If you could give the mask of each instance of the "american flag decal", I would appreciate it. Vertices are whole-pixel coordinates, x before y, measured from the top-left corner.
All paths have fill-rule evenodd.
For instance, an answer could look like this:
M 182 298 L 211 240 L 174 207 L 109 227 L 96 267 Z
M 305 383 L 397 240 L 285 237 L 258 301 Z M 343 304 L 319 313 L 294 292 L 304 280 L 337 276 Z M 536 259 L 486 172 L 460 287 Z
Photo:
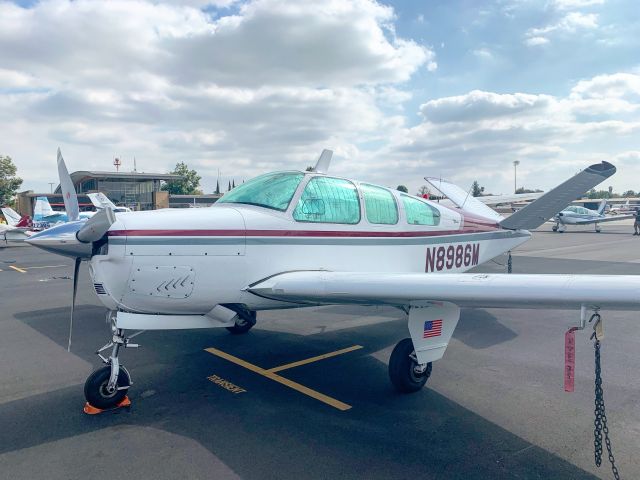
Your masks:
M 428 338 L 440 336 L 442 332 L 442 319 L 433 320 L 425 321 L 424 326 L 423 338 Z

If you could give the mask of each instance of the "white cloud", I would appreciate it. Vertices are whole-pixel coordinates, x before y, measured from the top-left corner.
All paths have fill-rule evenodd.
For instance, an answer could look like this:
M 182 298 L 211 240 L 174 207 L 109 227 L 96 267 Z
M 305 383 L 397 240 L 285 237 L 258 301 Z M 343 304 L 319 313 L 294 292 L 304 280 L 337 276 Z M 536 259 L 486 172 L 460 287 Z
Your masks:
M 487 48 L 479 48 L 472 51 L 473 54 L 480 59 L 488 60 L 492 60 L 494 57 L 491 51 Z
M 626 148 L 640 132 L 640 75 L 627 73 L 600 76 L 577 82 L 566 97 L 522 93 L 504 94 L 476 90 L 463 95 L 434 99 L 422 104 L 419 110 L 425 120 L 414 127 L 401 129 L 379 155 L 383 158 L 394 158 L 396 167 L 405 175 L 417 179 L 425 175 L 441 175 L 453 179 L 466 186 L 476 179 L 493 190 L 508 192 L 512 173 L 509 166 L 514 158 L 522 161 L 522 178 L 529 186 L 548 188 L 557 184 L 559 180 L 592 163 L 605 159 L 620 163 L 621 170 L 638 157 Z M 614 177 L 612 185 L 630 189 L 629 178 L 627 174 Z M 418 180 L 411 187 L 416 188 L 420 184 Z M 604 144 L 608 150 L 600 151 Z
M 564 10 L 568 10 L 579 9 L 599 5 L 603 5 L 605 2 L 605 0 L 554 0 L 554 5 L 559 9 Z
M 382 107 L 398 108 L 412 96 L 403 85 L 419 69 L 433 71 L 438 67 L 432 49 L 395 34 L 393 9 L 371 0 L 317 2 L 313 1 L 254 0 L 237 6 L 234 14 L 219 9 L 214 18 L 198 7 L 210 5 L 225 7 L 237 2 L 185 1 L 181 2 L 65 0 L 47 0 L 25 9 L 9 3 L 0 3 L 0 49 L 3 58 L 0 85 L 0 116 L 3 126 L 3 153 L 12 155 L 27 181 L 41 184 L 51 176 L 51 154 L 61 144 L 72 168 L 106 168 L 116 154 L 125 159 L 136 156 L 140 168 L 165 171 L 183 159 L 199 169 L 205 178 L 224 166 L 225 171 L 247 178 L 265 169 L 291 167 L 293 161 L 301 167 L 325 145 L 350 155 L 358 152 L 357 142 L 380 142 L 384 133 L 404 123 L 400 117 L 383 113 Z
M 598 26 L 598 15 L 594 13 L 585 13 L 574 11 L 565 14 L 559 21 L 547 25 L 543 27 L 529 29 L 525 35 L 525 43 L 530 46 L 537 46 L 549 43 L 549 36 L 563 34 L 573 34 L 580 30 L 596 29 Z
M 525 43 L 529 46 L 536 46 L 548 44 L 550 42 L 548 38 L 543 37 L 539 36 L 532 36 L 534 37 L 526 38 Z

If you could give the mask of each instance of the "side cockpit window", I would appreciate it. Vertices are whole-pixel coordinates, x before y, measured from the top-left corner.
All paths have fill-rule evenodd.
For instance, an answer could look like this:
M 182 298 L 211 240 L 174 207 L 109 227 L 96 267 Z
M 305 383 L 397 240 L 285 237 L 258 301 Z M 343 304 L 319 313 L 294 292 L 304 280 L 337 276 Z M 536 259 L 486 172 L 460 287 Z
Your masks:
M 361 188 L 364 198 L 365 207 L 367 220 L 372 224 L 396 224 L 398 221 L 398 209 L 393 194 L 384 188 L 366 184 L 361 184 Z
M 345 224 L 357 224 L 360 220 L 360 206 L 357 189 L 354 184 L 346 180 L 336 178 L 316 176 L 312 178 L 306 186 L 293 213 L 294 220 L 304 222 L 332 223 Z
M 401 196 L 404 208 L 407 223 L 414 225 L 424 225 L 435 226 L 440 223 L 440 213 L 437 209 L 422 201 L 416 198 L 403 194 Z

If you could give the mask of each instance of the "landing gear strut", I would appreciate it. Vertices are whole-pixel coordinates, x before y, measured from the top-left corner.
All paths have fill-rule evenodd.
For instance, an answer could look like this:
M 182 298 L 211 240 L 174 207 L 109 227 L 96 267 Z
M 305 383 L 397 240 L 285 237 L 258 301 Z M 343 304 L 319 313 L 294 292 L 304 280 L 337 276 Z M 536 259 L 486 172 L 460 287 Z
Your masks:
M 396 390 L 403 393 L 410 393 L 418 391 L 424 387 L 431 374 L 432 368 L 432 363 L 420 364 L 417 361 L 412 341 L 409 337 L 400 341 L 395 347 L 391 355 L 389 365 L 389 377 Z
M 115 312 L 108 312 L 107 319 L 111 326 L 112 334 L 112 340 L 96 352 L 105 365 L 91 374 L 86 380 L 84 388 L 85 398 L 90 405 L 99 409 L 106 409 L 113 408 L 120 404 L 125 397 L 129 388 L 132 384 L 130 375 L 126 368 L 119 363 L 119 356 L 120 348 L 138 348 L 137 344 L 130 343 L 130 339 L 143 332 L 138 332 L 128 337 L 124 335 L 124 330 L 117 328 Z M 111 348 L 111 354 L 108 358 L 100 353 Z
M 238 309 L 237 312 L 238 314 L 236 318 L 235 325 L 230 327 L 226 327 L 229 332 L 236 335 L 246 333 L 256 324 L 256 320 L 257 316 L 255 311 L 251 311 L 243 309 Z

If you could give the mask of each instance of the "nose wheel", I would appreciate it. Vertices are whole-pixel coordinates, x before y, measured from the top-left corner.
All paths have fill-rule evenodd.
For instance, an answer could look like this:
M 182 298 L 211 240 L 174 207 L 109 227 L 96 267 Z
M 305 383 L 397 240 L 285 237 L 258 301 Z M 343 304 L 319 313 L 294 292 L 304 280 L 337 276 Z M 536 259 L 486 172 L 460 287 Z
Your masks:
M 395 347 L 391 355 L 389 365 L 389 377 L 396 390 L 402 393 L 410 393 L 418 391 L 423 388 L 430 376 L 432 371 L 432 363 L 420 364 L 417 361 L 412 340 L 409 337 L 400 341 Z
M 119 372 L 117 378 L 116 385 L 110 388 L 109 383 L 111 375 L 111 366 L 104 366 L 91 374 L 87 379 L 85 383 L 84 390 L 85 397 L 88 403 L 92 406 L 104 410 L 114 408 L 123 401 L 131 384 L 129 373 L 124 367 L 119 367 Z

